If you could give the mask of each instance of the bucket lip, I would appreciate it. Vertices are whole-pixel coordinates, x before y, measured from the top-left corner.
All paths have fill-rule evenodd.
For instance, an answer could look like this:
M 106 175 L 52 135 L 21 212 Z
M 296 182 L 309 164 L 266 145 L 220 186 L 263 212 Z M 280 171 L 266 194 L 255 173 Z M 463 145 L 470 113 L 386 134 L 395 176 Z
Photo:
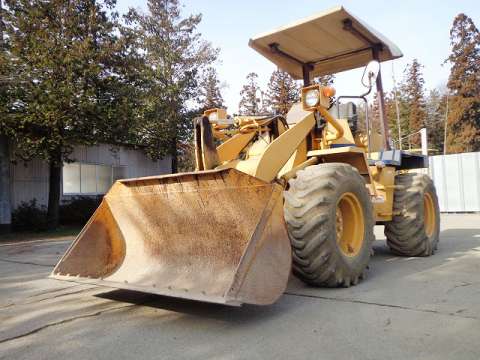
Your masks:
M 154 286 L 150 287 L 128 284 L 100 279 L 89 278 L 72 275 L 67 275 L 55 274 L 53 271 L 48 277 L 56 280 L 72 282 L 82 284 L 96 285 L 116 289 L 122 289 L 157 295 L 166 296 L 174 298 L 179 298 L 187 300 L 203 301 L 204 302 L 220 304 L 232 306 L 241 306 L 243 302 L 224 296 L 220 296 L 210 295 L 188 290 L 188 291 L 177 289 L 171 289 Z
M 195 171 L 179 173 L 168 174 L 158 175 L 143 177 L 136 178 L 122 179 L 116 180 L 119 182 L 124 184 L 126 183 L 135 182 L 143 180 L 150 180 L 170 178 L 176 177 L 191 176 L 207 174 L 211 174 L 223 172 L 236 172 L 254 178 L 260 182 L 267 184 L 271 184 L 251 175 L 238 170 L 234 168 L 228 168 L 226 169 L 217 169 L 209 170 Z

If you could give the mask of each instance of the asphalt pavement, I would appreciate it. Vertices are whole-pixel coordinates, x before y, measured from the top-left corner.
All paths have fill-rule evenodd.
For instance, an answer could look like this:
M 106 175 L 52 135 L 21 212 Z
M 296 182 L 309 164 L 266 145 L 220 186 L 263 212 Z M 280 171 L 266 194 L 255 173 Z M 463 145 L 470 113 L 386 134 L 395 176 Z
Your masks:
M 46 278 L 72 239 L 0 244 L 0 359 L 259 359 L 456 359 L 480 360 L 480 214 L 453 214 L 443 215 L 439 251 L 430 258 L 397 257 L 391 254 L 385 244 L 382 227 L 376 227 L 375 254 L 365 280 L 355 287 L 343 289 L 321 289 L 308 287 L 292 276 L 287 291 L 276 304 L 266 307 L 246 305 L 238 308 L 169 298 L 160 296 L 58 281 Z

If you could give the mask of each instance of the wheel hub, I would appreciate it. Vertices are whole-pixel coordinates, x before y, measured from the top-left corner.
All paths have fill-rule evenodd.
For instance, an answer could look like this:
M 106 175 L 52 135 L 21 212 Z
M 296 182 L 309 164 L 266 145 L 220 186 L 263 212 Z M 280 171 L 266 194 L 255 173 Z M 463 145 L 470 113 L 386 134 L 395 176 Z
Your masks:
M 338 246 L 343 254 L 349 257 L 353 257 L 357 255 L 362 247 L 364 239 L 365 223 L 363 211 L 359 200 L 354 193 L 346 193 L 342 195 L 337 204 L 336 211 L 336 237 Z
M 435 229 L 436 217 L 434 203 L 432 197 L 430 193 L 426 192 L 423 197 L 424 207 L 424 211 L 425 231 L 427 236 L 430 237 L 434 234 Z

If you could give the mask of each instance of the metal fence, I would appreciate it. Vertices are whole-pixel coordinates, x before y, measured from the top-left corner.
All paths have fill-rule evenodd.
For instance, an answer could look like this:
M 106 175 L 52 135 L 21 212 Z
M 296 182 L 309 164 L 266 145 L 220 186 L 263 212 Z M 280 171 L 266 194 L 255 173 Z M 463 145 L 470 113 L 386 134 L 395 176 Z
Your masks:
M 431 156 L 429 161 L 430 165 L 429 171 L 436 187 L 439 200 L 440 210 L 443 212 L 480 212 L 480 152 L 471 153 Z

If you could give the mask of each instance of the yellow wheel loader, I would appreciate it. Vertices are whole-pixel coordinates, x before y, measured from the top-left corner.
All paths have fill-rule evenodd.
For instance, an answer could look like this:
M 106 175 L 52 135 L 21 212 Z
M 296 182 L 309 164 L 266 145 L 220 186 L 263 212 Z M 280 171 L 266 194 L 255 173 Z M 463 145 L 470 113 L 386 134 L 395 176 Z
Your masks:
M 291 271 L 308 284 L 331 287 L 349 287 L 362 279 L 372 254 L 374 224 L 384 224 L 388 244 L 394 253 L 409 256 L 428 256 L 434 253 L 439 239 L 439 207 L 434 185 L 428 176 L 410 170 L 428 167 L 427 157 L 392 149 L 385 117 L 380 62 L 402 57 L 400 50 L 387 39 L 341 7 L 333 9 L 251 39 L 250 46 L 293 77 L 304 81 L 300 102 L 294 105 L 285 117 L 278 115 L 228 117 L 224 109 L 211 109 L 195 120 L 195 151 L 197 170 L 192 172 L 117 181 L 106 195 L 100 206 L 54 269 L 51 276 L 56 279 L 108 286 L 189 299 L 232 305 L 246 303 L 266 305 L 275 302 L 284 292 Z M 310 83 L 314 77 L 366 66 L 362 80 L 368 91 L 360 96 L 335 96 L 334 89 Z M 342 104 L 340 100 L 354 98 L 365 101 L 375 84 L 382 127 L 373 129 L 366 116 L 365 130 L 360 131 L 354 103 Z

